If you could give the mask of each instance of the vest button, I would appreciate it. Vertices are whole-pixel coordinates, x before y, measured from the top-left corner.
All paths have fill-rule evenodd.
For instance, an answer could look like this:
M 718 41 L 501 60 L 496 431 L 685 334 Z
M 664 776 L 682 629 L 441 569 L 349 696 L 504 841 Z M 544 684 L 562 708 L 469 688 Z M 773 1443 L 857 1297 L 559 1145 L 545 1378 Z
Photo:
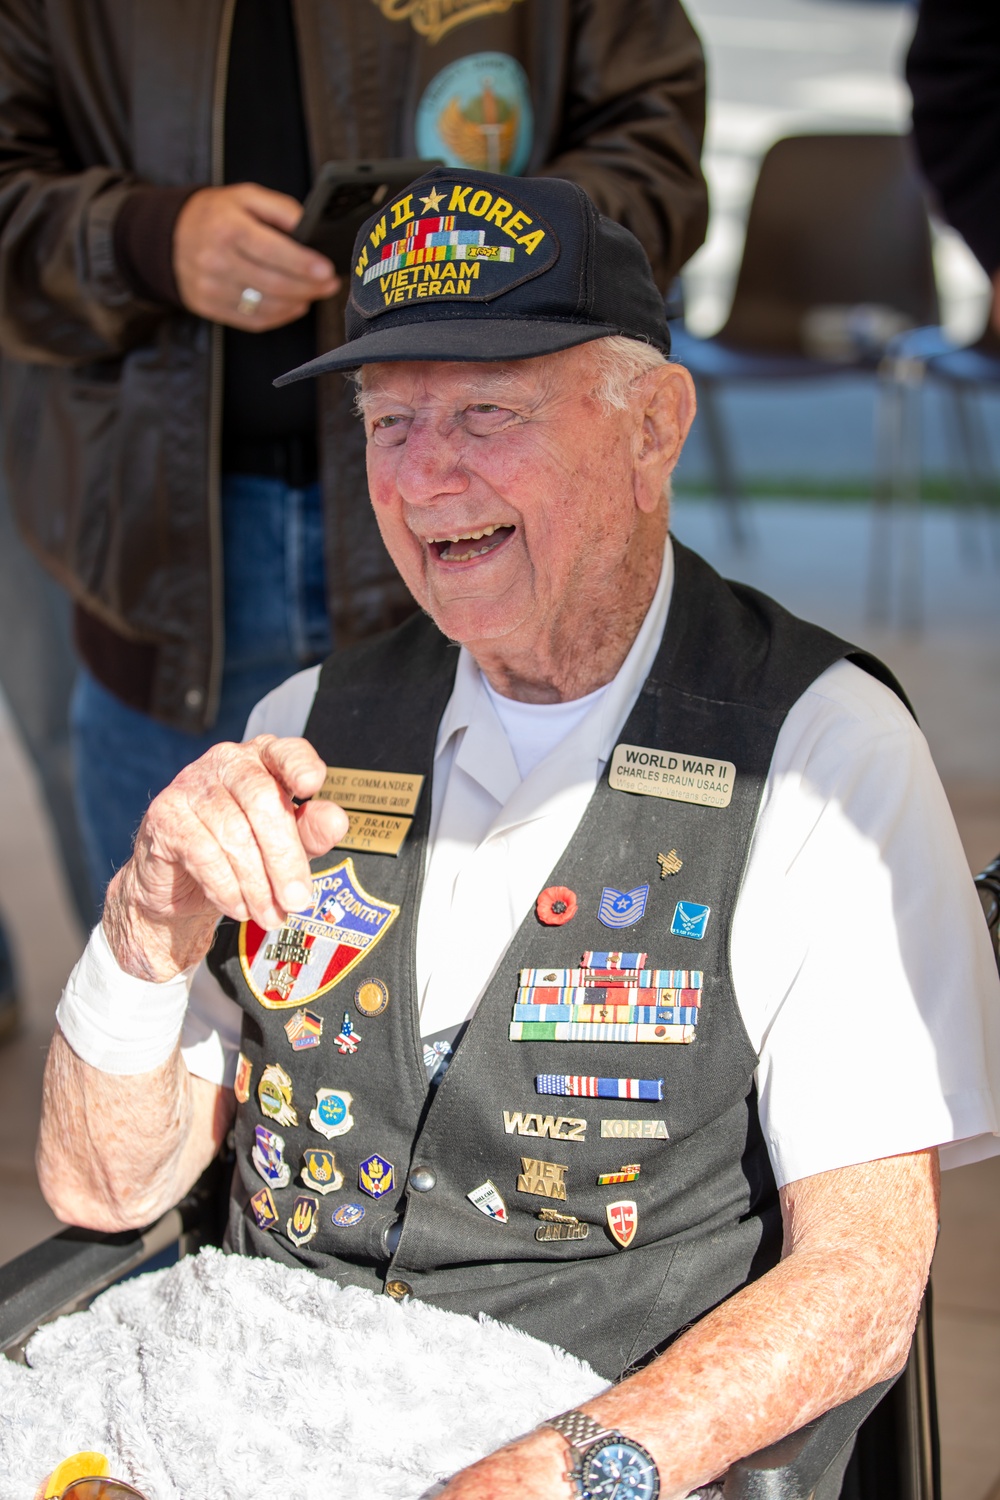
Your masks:
M 418 1165 L 411 1170 L 408 1180 L 408 1184 L 412 1190 L 421 1193 L 430 1192 L 436 1185 L 436 1174 L 431 1167 L 424 1165 Z
M 385 1282 L 384 1293 L 393 1299 L 402 1302 L 408 1300 L 412 1295 L 412 1288 L 409 1283 L 402 1280 L 395 1279 Z

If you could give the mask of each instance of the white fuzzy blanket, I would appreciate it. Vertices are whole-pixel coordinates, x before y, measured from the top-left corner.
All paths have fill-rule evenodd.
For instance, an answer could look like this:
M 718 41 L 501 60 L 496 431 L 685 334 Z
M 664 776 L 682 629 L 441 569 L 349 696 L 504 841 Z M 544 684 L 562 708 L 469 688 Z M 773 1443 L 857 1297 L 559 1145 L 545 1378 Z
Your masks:
M 94 1449 L 108 1455 L 114 1476 L 130 1480 L 154 1500 L 275 1500 L 275 1496 L 365 1496 L 367 1500 L 416 1500 L 428 1487 L 554 1415 L 593 1396 L 608 1383 L 576 1358 L 503 1325 L 337 1286 L 306 1271 L 207 1250 L 172 1267 L 111 1288 L 84 1311 L 40 1329 L 28 1345 L 29 1368 L 0 1359 L 0 1500 L 28 1500 L 45 1474 L 71 1452 Z

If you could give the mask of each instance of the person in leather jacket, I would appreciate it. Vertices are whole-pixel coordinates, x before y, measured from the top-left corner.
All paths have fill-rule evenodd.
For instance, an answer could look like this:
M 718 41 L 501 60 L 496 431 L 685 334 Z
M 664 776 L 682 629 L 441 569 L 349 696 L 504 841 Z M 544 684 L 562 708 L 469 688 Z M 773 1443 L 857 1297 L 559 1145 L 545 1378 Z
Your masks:
M 699 160 L 705 108 L 702 50 L 678 0 L 406 0 L 207 0 L 192 6 L 101 0 L 84 11 L 67 0 L 3 0 L 0 4 L 0 340 L 7 481 L 23 536 L 74 598 L 76 643 L 82 666 L 72 707 L 78 794 L 92 877 L 99 890 L 125 858 L 148 799 L 211 742 L 240 737 L 249 707 L 293 669 L 394 623 L 413 607 L 376 533 L 366 498 L 361 437 L 342 378 L 275 394 L 272 376 L 342 339 L 342 270 L 288 238 L 315 171 L 325 160 L 425 155 L 461 165 L 570 177 L 642 240 L 662 289 L 703 239 L 708 208 Z

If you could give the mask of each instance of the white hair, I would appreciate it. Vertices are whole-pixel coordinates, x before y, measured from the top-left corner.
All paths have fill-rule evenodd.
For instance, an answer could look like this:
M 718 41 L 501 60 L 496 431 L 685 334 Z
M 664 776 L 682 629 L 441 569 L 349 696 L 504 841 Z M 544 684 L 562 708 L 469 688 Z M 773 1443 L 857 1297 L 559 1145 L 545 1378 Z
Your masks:
M 597 380 L 592 393 L 608 414 L 628 408 L 635 388 L 647 374 L 668 362 L 663 354 L 651 344 L 632 338 L 613 334 L 595 341 L 590 346 L 596 356 Z

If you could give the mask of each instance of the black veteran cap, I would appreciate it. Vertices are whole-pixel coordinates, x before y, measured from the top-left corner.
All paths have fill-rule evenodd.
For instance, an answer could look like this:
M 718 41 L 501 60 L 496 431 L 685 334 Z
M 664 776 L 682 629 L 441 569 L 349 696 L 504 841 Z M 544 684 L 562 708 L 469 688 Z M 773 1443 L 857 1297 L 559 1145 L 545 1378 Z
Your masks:
M 501 361 L 545 355 L 607 335 L 623 335 L 648 342 L 668 355 L 671 343 L 662 300 L 641 243 L 626 229 L 601 214 L 581 187 L 558 178 L 520 178 L 438 167 L 413 183 L 364 224 L 355 243 L 343 345 L 276 379 L 276 385 L 369 363 L 418 360 Z

